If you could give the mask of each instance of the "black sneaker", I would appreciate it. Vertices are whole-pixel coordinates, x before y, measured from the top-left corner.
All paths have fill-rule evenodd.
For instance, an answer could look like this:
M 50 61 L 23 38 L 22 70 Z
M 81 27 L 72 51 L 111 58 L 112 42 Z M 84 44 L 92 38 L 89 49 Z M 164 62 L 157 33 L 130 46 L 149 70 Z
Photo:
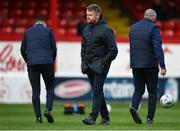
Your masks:
M 131 107 L 129 110 L 132 117 L 136 124 L 142 124 L 142 121 L 137 111 L 134 107 Z
M 95 120 L 91 117 L 93 116 L 88 116 L 88 117 L 83 119 L 82 122 L 87 125 L 94 125 L 95 124 Z
M 147 124 L 153 124 L 154 120 L 147 118 Z
M 54 120 L 51 114 L 47 109 L 44 114 L 44 115 L 47 119 L 48 123 L 54 123 Z
M 104 119 L 102 117 L 101 123 L 99 124 L 104 125 L 110 125 L 110 120 Z
M 36 120 L 37 125 L 39 123 L 43 123 L 41 116 L 40 118 L 39 116 Z

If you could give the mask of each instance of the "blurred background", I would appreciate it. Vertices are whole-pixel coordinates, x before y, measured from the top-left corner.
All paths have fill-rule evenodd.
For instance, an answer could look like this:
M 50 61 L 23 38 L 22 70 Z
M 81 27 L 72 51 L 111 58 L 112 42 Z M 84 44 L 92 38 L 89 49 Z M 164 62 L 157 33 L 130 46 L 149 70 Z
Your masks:
M 80 68 L 81 60 L 80 56 L 81 42 L 81 33 L 86 23 L 86 6 L 92 3 L 97 3 L 102 7 L 102 11 L 104 18 L 112 29 L 113 29 L 117 40 L 119 51 L 117 58 L 112 64 L 109 74 L 104 86 L 105 97 L 109 100 L 130 100 L 134 89 L 131 70 L 129 67 L 129 52 L 128 33 L 131 25 L 139 20 L 143 18 L 144 11 L 148 8 L 152 8 L 158 13 L 158 19 L 157 24 L 161 30 L 161 34 L 163 39 L 163 47 L 165 55 L 166 64 L 168 73 L 166 77 L 160 77 L 158 88 L 158 95 L 159 99 L 164 93 L 169 93 L 174 97 L 175 101 L 179 101 L 180 71 L 180 61 L 179 57 L 180 47 L 180 0 L 99 0 L 37 0 L 0 0 L 0 103 L 31 103 L 31 88 L 27 76 L 27 69 L 19 50 L 24 31 L 34 24 L 36 18 L 41 17 L 46 20 L 48 27 L 52 28 L 54 32 L 57 44 L 58 52 L 55 67 L 56 78 L 55 83 L 55 90 L 56 100 L 68 100 L 73 101 L 86 100 L 90 100 L 91 96 L 91 89 L 86 76 L 82 75 Z M 45 90 L 43 80 L 42 83 L 42 94 L 41 92 L 42 102 L 45 102 Z M 147 92 L 143 95 L 145 100 L 148 96 Z
M 157 25 L 161 28 L 161 32 L 164 39 L 170 41 L 178 41 L 180 34 L 180 24 L 179 20 L 180 16 L 180 0 L 118 0 L 105 0 L 107 1 L 99 0 L 95 0 L 91 1 L 85 0 L 38 0 L 40 1 L 32 0 L 0 0 L 0 40 L 21 40 L 23 34 L 26 29 L 34 24 L 34 20 L 38 17 L 45 18 L 48 24 L 54 31 L 56 35 L 56 39 L 59 41 L 64 40 L 70 41 L 76 40 L 80 40 L 80 37 L 81 27 L 85 21 L 85 17 L 86 5 L 94 2 L 100 4 L 102 8 L 105 19 L 108 23 L 114 30 L 117 37 L 121 40 L 121 38 L 127 38 L 129 29 L 131 24 L 139 20 L 143 17 L 144 10 L 148 8 L 152 8 L 158 13 L 158 18 Z

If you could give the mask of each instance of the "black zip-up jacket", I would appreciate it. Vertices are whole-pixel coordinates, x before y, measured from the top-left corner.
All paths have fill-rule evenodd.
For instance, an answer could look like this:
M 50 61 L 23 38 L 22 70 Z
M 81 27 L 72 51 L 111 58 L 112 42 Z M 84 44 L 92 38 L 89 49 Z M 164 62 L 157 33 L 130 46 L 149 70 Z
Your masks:
M 105 21 L 103 21 L 102 16 L 96 24 L 89 24 L 84 28 L 83 32 L 82 36 L 83 35 L 81 51 L 82 62 L 81 67 L 83 73 L 86 73 L 86 71 L 88 67 L 95 72 L 99 74 L 101 74 L 103 71 L 104 66 L 109 65 L 110 65 L 112 61 L 116 58 L 118 52 L 117 45 L 116 43 L 114 34 L 112 30 L 107 25 Z

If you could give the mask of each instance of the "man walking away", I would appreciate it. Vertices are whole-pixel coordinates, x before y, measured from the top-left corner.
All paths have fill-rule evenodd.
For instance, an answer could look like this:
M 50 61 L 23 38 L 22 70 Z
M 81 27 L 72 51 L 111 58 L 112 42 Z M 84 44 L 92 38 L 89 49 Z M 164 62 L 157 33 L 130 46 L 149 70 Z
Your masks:
M 166 75 L 166 69 L 164 59 L 164 55 L 162 47 L 162 42 L 159 28 L 153 23 L 157 20 L 157 15 L 155 11 L 151 9 L 147 9 L 144 14 L 144 18 L 138 22 L 132 25 L 129 35 L 130 43 L 130 67 L 131 65 L 134 81 L 135 90 L 132 99 L 132 104 L 130 110 L 130 112 L 135 122 L 135 123 L 139 124 L 143 123 L 137 111 L 141 100 L 143 95 L 145 91 L 145 85 L 146 85 L 148 93 L 148 108 L 147 119 L 147 123 L 152 124 L 153 122 L 156 109 L 157 93 L 158 74 L 159 70 L 158 66 L 160 63 L 160 73 L 162 76 Z
M 32 102 L 34 110 L 36 117 L 36 123 L 42 123 L 41 109 L 40 104 L 40 76 L 41 74 L 43 78 L 46 86 L 46 92 L 47 90 L 46 99 L 47 99 L 46 104 L 46 108 L 44 114 L 44 115 L 49 123 L 53 123 L 54 121 L 53 116 L 52 118 L 51 112 L 53 107 L 54 89 L 54 67 L 53 65 L 55 61 L 56 57 L 56 52 L 57 50 L 55 41 L 54 36 L 52 30 L 46 27 L 46 23 L 45 22 L 42 18 L 38 18 L 36 21 L 34 26 L 26 30 L 21 46 L 21 53 L 27 65 L 29 78 L 32 88 Z

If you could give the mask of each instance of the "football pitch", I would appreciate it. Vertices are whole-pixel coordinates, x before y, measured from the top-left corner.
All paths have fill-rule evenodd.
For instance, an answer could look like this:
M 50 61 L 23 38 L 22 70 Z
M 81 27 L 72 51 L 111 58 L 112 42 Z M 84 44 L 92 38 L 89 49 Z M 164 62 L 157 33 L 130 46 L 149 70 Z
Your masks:
M 87 116 L 91 109 L 91 103 L 89 102 L 85 102 L 86 108 L 85 107 L 86 114 L 84 115 L 77 114 L 71 115 L 64 115 L 63 112 L 64 111 L 63 106 L 64 102 L 55 102 L 53 115 L 55 120 L 55 123 L 51 124 L 47 123 L 47 122 L 43 115 L 43 123 L 41 124 L 36 124 L 31 104 L 0 104 L 0 130 L 180 130 L 180 103 L 176 103 L 173 107 L 169 109 L 165 109 L 160 106 L 158 102 L 157 107 L 157 109 L 154 124 L 150 125 L 146 124 L 147 105 L 146 101 L 141 104 L 141 108 L 139 110 L 141 117 L 143 121 L 143 124 L 139 125 L 135 124 L 132 119 L 129 113 L 129 108 L 130 102 L 123 102 L 117 101 L 115 102 L 108 102 L 111 104 L 112 110 L 110 114 L 111 121 L 111 125 L 105 125 L 103 126 L 99 124 L 100 122 L 100 117 L 96 120 L 96 125 L 91 126 L 82 124 L 82 119 L 86 116 Z M 44 105 L 42 105 L 42 113 L 44 110 Z

